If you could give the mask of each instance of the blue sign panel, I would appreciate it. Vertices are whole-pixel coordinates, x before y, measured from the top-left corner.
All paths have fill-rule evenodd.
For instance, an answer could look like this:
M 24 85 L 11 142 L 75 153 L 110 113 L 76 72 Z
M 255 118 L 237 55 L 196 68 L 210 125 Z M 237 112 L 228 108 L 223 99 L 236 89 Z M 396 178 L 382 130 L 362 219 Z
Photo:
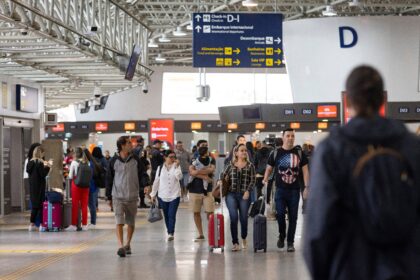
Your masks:
M 275 68 L 284 67 L 283 59 L 282 36 L 282 14 L 228 13 L 193 13 L 193 67 L 200 67 L 254 68 Z

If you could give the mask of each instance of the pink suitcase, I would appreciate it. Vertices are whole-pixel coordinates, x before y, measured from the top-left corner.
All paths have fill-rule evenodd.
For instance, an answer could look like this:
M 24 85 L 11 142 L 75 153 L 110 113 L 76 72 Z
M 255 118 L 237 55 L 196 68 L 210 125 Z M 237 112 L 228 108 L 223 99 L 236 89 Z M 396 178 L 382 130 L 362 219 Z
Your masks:
M 42 226 L 46 228 L 49 231 L 59 231 L 62 227 L 62 205 L 60 202 L 56 203 L 51 203 L 47 201 L 44 201 L 43 206 L 43 222 Z

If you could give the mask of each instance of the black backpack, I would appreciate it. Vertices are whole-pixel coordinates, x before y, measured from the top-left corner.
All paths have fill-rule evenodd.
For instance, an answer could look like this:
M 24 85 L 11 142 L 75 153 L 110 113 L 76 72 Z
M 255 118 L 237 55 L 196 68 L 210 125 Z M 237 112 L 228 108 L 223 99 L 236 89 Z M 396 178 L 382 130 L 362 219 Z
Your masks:
M 352 189 L 355 198 L 354 202 L 358 213 L 362 228 L 369 241 L 381 245 L 397 244 L 404 243 L 410 240 L 410 236 L 418 220 L 418 200 L 416 187 L 414 183 L 412 171 L 408 162 L 400 152 L 391 148 L 370 145 L 365 151 L 357 160 L 352 173 Z
M 75 185 L 81 188 L 89 188 L 90 184 L 90 180 L 92 179 L 92 171 L 89 165 L 89 162 L 85 162 L 79 161 L 79 166 L 77 170 L 77 175 L 75 180 L 74 181 Z

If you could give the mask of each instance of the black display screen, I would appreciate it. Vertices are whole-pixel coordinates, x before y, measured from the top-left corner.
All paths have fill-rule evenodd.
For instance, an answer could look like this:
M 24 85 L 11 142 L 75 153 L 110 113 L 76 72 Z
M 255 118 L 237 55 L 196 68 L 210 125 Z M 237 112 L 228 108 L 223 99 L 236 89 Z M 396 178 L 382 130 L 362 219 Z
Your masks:
M 134 44 L 133 50 L 131 55 L 130 60 L 128 64 L 125 76 L 126 81 L 127 80 L 132 81 L 133 78 L 135 73 L 136 68 L 139 58 L 141 50 L 139 46 L 135 45 Z
M 261 115 L 260 108 L 258 107 L 254 108 L 243 108 L 243 118 L 247 120 L 259 120 L 261 119 Z
M 38 111 L 38 89 L 25 86 L 18 84 L 16 86 L 16 110 L 19 111 L 33 113 L 37 113 Z

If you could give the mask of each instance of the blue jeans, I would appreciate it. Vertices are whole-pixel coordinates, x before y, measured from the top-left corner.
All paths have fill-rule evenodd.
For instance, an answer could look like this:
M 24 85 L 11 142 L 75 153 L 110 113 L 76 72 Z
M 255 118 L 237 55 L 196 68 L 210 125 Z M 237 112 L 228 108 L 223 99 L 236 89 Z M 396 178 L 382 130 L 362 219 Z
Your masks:
M 167 233 L 173 235 L 175 230 L 176 216 L 178 208 L 180 201 L 180 197 L 177 198 L 169 202 L 164 201 L 158 197 L 159 203 L 160 208 L 163 210 L 165 222 L 167 229 Z
M 243 197 L 243 193 L 236 193 L 230 192 L 227 194 L 226 201 L 227 207 L 229 211 L 230 221 L 230 225 L 232 240 L 232 244 L 239 244 L 238 235 L 238 219 L 240 220 L 241 228 L 241 235 L 242 239 L 246 239 L 247 235 L 248 227 L 248 211 L 250 204 L 250 200 L 245 200 L 241 197 Z M 237 214 L 239 210 L 239 215 Z
M 90 218 L 91 222 L 89 222 L 93 225 L 96 225 L 97 213 L 97 205 L 98 195 L 99 189 L 96 189 L 94 192 L 90 191 L 89 194 L 89 198 L 88 205 L 90 213 Z
M 288 212 L 288 217 L 289 223 L 287 235 L 287 244 L 294 244 L 294 240 L 297 222 L 299 201 L 300 199 L 300 189 L 288 189 L 280 187 L 276 187 L 275 200 L 276 204 L 277 218 L 278 222 L 280 239 L 284 240 L 286 236 L 286 229 L 285 212 L 287 206 Z

